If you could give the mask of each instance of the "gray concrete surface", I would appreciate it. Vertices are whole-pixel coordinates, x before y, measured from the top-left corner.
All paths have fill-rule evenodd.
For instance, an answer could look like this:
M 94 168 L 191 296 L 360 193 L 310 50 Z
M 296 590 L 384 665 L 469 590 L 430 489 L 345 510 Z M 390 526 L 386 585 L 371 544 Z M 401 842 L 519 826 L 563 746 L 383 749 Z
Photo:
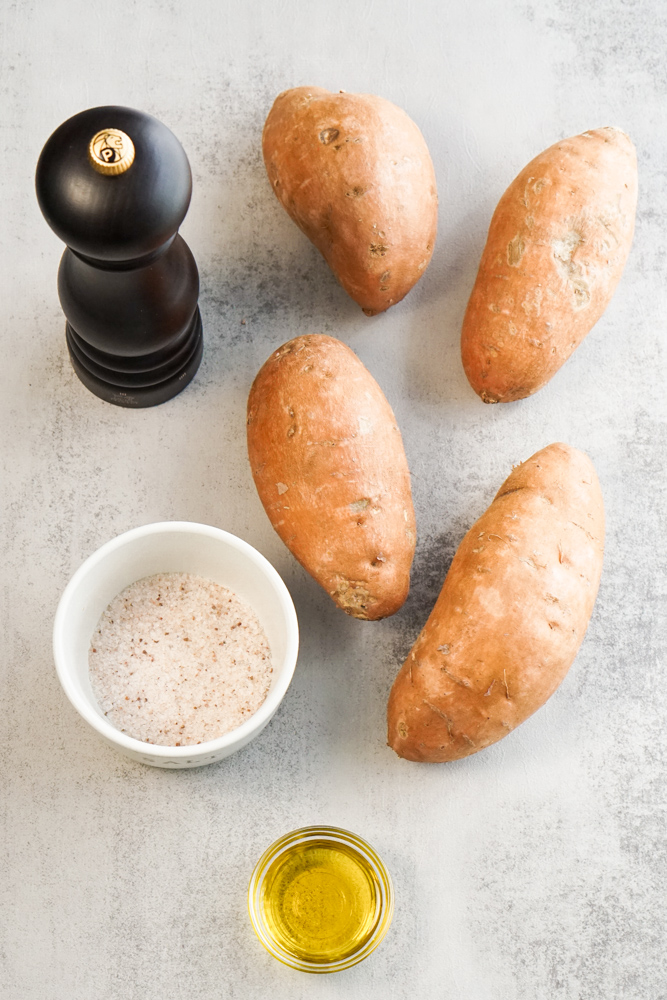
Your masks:
M 0 658 L 0 993 L 4 1000 L 248 1000 L 256 998 L 536 1000 L 667 998 L 665 933 L 666 841 L 665 531 L 667 411 L 663 386 L 667 209 L 667 9 L 661 0 L 546 0 L 538 5 L 510 0 L 378 0 L 114 1 L 20 0 L 0 5 L 0 253 L 2 481 L 2 654 Z M 52 666 L 50 635 L 55 606 L 71 573 L 99 544 L 132 525 L 171 517 L 204 521 L 238 533 L 272 559 L 294 596 L 302 628 L 302 651 L 294 682 L 275 721 L 252 746 L 217 767 L 168 774 L 127 761 L 103 745 L 64 699 Z M 419 766 L 400 761 L 384 746 L 384 711 L 391 680 L 427 615 L 459 539 L 487 504 L 512 465 L 559 438 L 589 451 L 599 472 L 607 505 L 608 543 L 600 595 L 584 645 L 565 683 L 545 708 L 501 744 L 455 765 Z M 178 399 L 151 411 L 127 412 L 98 401 L 79 384 L 68 363 L 55 281 L 61 247 L 40 216 L 32 190 L 36 158 L 49 133 L 70 114 L 101 103 L 129 104 L 159 116 L 177 133 L 191 159 L 196 187 L 183 232 L 200 265 L 207 354 L 197 379 Z M 382 624 L 358 623 L 339 613 L 274 536 L 254 490 L 245 454 L 244 406 L 251 379 L 271 350 L 295 334 L 320 331 L 349 343 L 378 378 L 399 418 L 413 475 L 419 537 L 411 594 L 402 612 Z M 560 137 L 605 124 L 619 124 L 635 138 L 640 159 L 640 204 L 634 248 L 615 299 L 595 330 L 546 389 L 530 400 L 501 407 L 484 407 L 467 385 L 457 352 L 460 325 L 492 210 L 508 182 L 534 154 Z M 403 106 L 422 128 L 433 155 L 440 191 L 440 232 L 433 262 L 419 287 L 388 315 L 365 319 L 274 199 L 260 160 L 260 126 L 276 93 L 301 83 L 378 93 Z M 276 835 L 315 821 L 345 826 L 368 838 L 385 858 L 394 878 L 398 907 L 390 937 L 366 963 L 336 977 L 307 977 L 280 966 L 257 943 L 246 916 L 245 890 L 254 861 Z

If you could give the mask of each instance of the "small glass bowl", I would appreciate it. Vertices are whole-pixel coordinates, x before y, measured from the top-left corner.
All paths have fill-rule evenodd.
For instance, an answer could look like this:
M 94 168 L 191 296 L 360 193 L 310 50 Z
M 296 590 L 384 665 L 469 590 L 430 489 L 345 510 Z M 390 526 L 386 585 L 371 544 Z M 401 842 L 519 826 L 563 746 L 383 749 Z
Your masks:
M 351 832 L 331 826 L 312 826 L 299 829 L 284 836 L 272 844 L 263 854 L 256 865 L 251 877 L 248 890 L 248 906 L 251 923 L 260 941 L 273 957 L 290 967 L 300 971 L 318 974 L 337 972 L 351 967 L 360 962 L 373 952 L 386 935 L 392 920 L 394 905 L 393 887 L 389 874 L 382 861 L 369 844 Z M 310 842 L 339 844 L 349 852 L 356 853 L 366 865 L 372 878 L 374 888 L 375 910 L 367 933 L 356 950 L 337 960 L 304 958 L 287 950 L 273 935 L 265 914 L 264 895 L 266 876 L 278 858 L 295 847 Z

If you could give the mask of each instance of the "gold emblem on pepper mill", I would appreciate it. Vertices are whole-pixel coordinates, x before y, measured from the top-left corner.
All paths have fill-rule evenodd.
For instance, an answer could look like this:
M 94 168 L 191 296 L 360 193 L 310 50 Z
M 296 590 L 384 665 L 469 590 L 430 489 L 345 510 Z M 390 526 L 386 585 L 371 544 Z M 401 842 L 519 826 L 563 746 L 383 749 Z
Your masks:
M 124 173 L 132 165 L 135 155 L 135 149 L 132 141 L 128 135 L 119 129 L 110 128 L 99 131 L 90 142 L 88 152 L 90 161 L 95 170 L 105 175 L 116 175 Z

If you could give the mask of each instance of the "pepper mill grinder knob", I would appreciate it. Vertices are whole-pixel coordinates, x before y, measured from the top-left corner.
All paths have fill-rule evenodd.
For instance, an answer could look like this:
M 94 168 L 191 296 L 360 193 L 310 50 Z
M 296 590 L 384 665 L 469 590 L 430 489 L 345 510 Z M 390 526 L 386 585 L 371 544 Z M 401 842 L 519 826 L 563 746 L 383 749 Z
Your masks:
M 72 363 L 83 384 L 103 399 L 121 406 L 144 407 L 163 402 L 180 392 L 196 373 L 202 354 L 202 328 L 198 306 L 199 280 L 194 258 L 177 231 L 189 207 L 192 188 L 191 172 L 185 152 L 171 130 L 151 116 L 126 107 L 108 106 L 86 110 L 64 122 L 49 138 L 40 156 L 36 173 L 37 199 L 47 223 L 67 245 L 60 264 L 58 283 L 60 301 L 67 318 L 66 337 Z

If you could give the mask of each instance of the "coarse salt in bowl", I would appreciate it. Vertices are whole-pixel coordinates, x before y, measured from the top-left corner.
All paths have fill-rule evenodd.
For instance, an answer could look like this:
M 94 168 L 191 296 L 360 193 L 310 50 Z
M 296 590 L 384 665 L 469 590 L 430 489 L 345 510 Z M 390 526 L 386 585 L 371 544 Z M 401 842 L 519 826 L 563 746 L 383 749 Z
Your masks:
M 166 768 L 194 767 L 219 761 L 240 749 L 263 730 L 276 711 L 292 679 L 298 653 L 298 624 L 294 606 L 285 584 L 271 564 L 247 542 L 219 528 L 190 522 L 160 522 L 133 529 L 107 542 L 83 563 L 69 582 L 59 602 L 54 625 L 53 644 L 56 669 L 66 695 L 79 714 L 114 748 L 140 762 Z M 187 573 L 213 581 L 233 592 L 255 612 L 269 642 L 273 671 L 268 694 L 255 713 L 236 728 L 215 739 L 195 745 L 165 746 L 145 743 L 116 729 L 106 718 L 93 693 L 89 673 L 89 651 L 91 639 L 103 612 L 117 595 L 135 581 L 160 573 Z

